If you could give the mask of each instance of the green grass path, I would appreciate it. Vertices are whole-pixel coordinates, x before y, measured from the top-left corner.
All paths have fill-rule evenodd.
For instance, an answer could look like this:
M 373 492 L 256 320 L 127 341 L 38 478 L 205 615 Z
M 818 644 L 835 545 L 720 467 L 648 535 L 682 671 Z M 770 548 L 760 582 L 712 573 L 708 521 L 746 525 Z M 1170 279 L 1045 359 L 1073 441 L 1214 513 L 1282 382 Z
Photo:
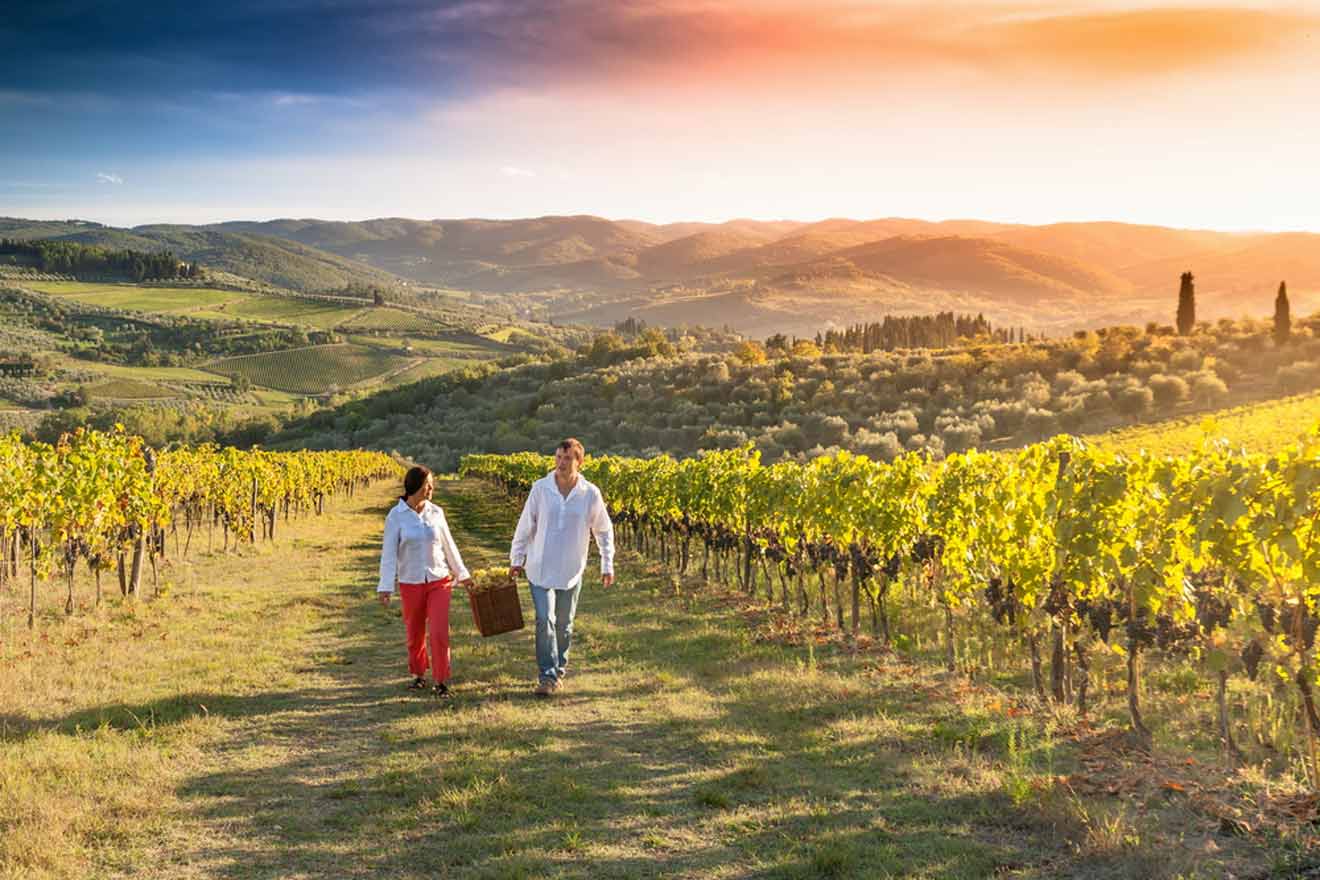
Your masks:
M 1229 853 L 1202 850 L 1206 823 L 1181 825 L 1034 796 L 1032 780 L 1057 772 L 1052 744 L 1032 734 L 1010 739 L 983 716 L 930 696 L 944 686 L 937 674 L 758 637 L 728 594 L 682 585 L 625 552 L 617 587 L 606 592 L 595 577 L 584 587 L 567 688 L 549 702 L 533 698 L 532 630 L 483 640 L 475 633 L 465 597 L 458 595 L 452 612 L 455 698 L 448 703 L 407 691 L 401 621 L 373 601 L 380 528 L 391 498 L 384 487 L 337 505 L 327 516 L 285 526 L 277 542 L 172 568 L 165 599 L 82 611 L 69 620 L 50 609 L 35 641 L 15 626 L 14 596 L 0 595 L 0 876 L 184 877 L 1028 877 L 1223 876 Z M 503 562 L 516 510 L 482 484 L 441 482 L 436 500 L 446 507 L 469 568 Z

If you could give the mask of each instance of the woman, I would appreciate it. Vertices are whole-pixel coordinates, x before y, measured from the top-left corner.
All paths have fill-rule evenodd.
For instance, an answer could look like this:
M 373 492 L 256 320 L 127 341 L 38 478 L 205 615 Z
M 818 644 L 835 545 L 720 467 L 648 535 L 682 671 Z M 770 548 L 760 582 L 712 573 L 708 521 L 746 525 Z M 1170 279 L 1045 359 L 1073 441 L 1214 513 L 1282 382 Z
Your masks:
M 427 467 L 415 466 L 405 474 L 403 495 L 386 518 L 378 595 L 382 606 L 388 608 L 397 581 L 403 607 L 410 671 L 415 677 L 409 688 L 422 690 L 426 685 L 425 674 L 429 664 L 434 678 L 434 691 L 438 696 L 449 697 L 448 681 L 451 671 L 449 641 L 449 608 L 453 583 L 468 584 L 472 582 L 457 549 L 441 508 L 430 501 L 434 486 L 433 476 Z M 427 653 L 427 630 L 429 626 L 430 662 Z

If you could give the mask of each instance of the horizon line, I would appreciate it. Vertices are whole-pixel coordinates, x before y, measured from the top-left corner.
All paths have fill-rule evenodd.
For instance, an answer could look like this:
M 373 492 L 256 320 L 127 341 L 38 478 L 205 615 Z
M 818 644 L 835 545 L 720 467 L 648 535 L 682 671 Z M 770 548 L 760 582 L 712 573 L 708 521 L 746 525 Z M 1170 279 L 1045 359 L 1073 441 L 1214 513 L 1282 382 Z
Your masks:
M 1231 235 L 1320 234 L 1320 228 L 1290 226 L 1241 228 L 1182 226 L 1144 221 L 1111 219 L 1065 219 L 1043 222 L 1030 222 L 969 216 L 935 219 L 913 215 L 887 215 L 862 218 L 834 215 L 811 219 L 784 217 L 767 218 L 742 215 L 719 220 L 702 219 L 648 220 L 633 216 L 615 218 L 593 213 L 573 212 L 526 215 L 486 216 L 412 217 L 399 214 L 352 218 L 283 215 L 260 218 L 236 218 L 198 222 L 163 220 L 126 225 L 74 216 L 49 217 L 4 215 L 0 219 L 52 223 L 86 223 L 108 228 L 129 230 L 157 226 L 212 227 L 235 223 L 274 223 L 284 221 L 338 223 L 364 223 L 399 220 L 422 223 L 459 222 L 509 222 L 558 219 L 588 219 L 614 223 L 640 223 L 659 228 L 682 224 L 693 224 L 716 227 L 742 222 L 761 223 L 794 223 L 807 226 L 834 221 L 865 223 L 889 221 L 912 221 L 937 225 L 964 223 L 982 223 L 1006 227 L 1041 228 L 1066 225 L 1114 225 L 1165 229 L 1188 232 L 1205 232 Z

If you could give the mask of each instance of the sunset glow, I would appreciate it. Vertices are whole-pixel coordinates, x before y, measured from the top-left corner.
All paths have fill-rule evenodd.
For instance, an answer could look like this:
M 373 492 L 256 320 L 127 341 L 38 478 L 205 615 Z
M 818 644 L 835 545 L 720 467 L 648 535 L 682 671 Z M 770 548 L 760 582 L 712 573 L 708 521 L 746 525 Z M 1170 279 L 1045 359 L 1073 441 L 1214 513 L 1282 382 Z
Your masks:
M 395 3 L 385 9 L 302 0 L 273 8 L 259 2 L 181 8 L 161 2 L 91 16 L 76 3 L 30 4 L 0 26 L 0 214 L 51 218 L 77 216 L 113 223 L 216 221 L 236 217 L 511 216 L 584 213 L 651 220 L 854 216 L 969 217 L 1034 223 L 1102 219 L 1209 228 L 1320 229 L 1320 178 L 1312 170 L 1320 139 L 1315 103 L 1320 11 L 1311 3 L 881 3 L 693 2 L 544 4 L 524 2 Z

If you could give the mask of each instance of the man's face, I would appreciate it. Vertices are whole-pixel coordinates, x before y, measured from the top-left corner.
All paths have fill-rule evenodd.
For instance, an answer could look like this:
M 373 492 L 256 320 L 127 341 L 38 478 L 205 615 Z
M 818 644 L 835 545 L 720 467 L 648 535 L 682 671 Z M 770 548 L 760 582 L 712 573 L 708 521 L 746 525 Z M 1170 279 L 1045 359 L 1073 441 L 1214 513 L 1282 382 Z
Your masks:
M 574 452 L 568 449 L 557 448 L 555 453 L 556 465 L 556 470 L 562 475 L 567 476 L 571 476 L 577 472 L 578 466 L 577 458 Z

